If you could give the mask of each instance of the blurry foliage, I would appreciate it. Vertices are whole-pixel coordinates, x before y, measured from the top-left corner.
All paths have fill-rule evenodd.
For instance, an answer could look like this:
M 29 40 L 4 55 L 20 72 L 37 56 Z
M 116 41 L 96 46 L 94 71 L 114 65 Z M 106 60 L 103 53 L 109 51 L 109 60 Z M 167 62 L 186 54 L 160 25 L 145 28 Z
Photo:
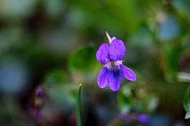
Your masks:
M 67 72 L 66 74 L 63 70 L 57 69 L 58 70 L 53 70 L 48 73 L 45 77 L 43 82 L 47 85 L 64 84 L 62 83 L 65 83 L 68 79 L 69 81 L 68 77 L 69 78 L 67 74 Z
M 176 80 L 177 75 L 176 75 L 178 71 L 179 67 L 179 62 L 181 54 L 182 49 L 181 48 L 181 44 L 177 43 L 173 43 L 175 42 L 171 43 L 166 43 L 162 46 L 164 46 L 163 49 L 163 58 L 164 62 L 163 60 L 164 63 L 162 64 L 166 66 L 163 66 L 164 68 L 166 78 L 168 81 L 172 81 Z
M 52 125 L 75 125 L 74 112 L 76 92 L 79 83 L 83 83 L 84 89 L 82 93 L 84 120 L 84 125 L 92 125 L 90 121 L 99 126 L 108 124 L 112 125 L 129 125 L 127 121 L 119 116 L 121 114 L 127 114 L 127 118 L 132 119 L 132 125 L 142 125 L 134 122 L 133 117 L 141 113 L 145 113 L 151 115 L 149 126 L 153 124 L 164 124 L 157 121 L 165 120 L 169 122 L 167 117 L 168 114 L 173 121 L 183 120 L 184 116 L 183 105 L 183 99 L 185 96 L 184 105 L 185 110 L 187 113 L 185 118 L 189 118 L 189 109 L 190 99 L 188 86 L 190 81 L 190 22 L 190 1 L 188 0 L 129 0 L 100 0 L 92 1 L 82 0 L 78 1 L 70 0 L 9 0 L 1 0 L 0 5 L 0 103 L 6 106 L 1 106 L 0 116 L 1 116 L 0 124 L 10 125 L 14 123 L 20 125 L 25 125 L 28 120 L 31 124 L 36 123 L 40 125 L 46 125 L 48 123 Z M 96 77 L 101 68 L 101 64 L 99 64 L 95 57 L 96 51 L 100 44 L 107 41 L 104 34 L 105 30 L 109 32 L 110 36 L 114 36 L 123 40 L 128 48 L 123 63 L 133 69 L 137 74 L 137 81 L 133 83 L 126 81 L 122 81 L 121 90 L 116 93 L 111 92 L 109 88 L 99 89 L 96 83 Z M 33 95 L 34 90 L 38 85 L 42 85 L 46 89 L 45 92 L 47 96 L 43 98 L 45 102 L 40 111 L 43 117 L 34 121 L 30 120 L 30 110 L 37 109 L 32 107 Z M 159 112 L 165 116 L 155 115 Z M 17 103 L 12 106 L 12 100 Z M 8 100 L 3 100 L 11 97 L 15 97 Z M 26 118 L 21 121 L 22 116 Z M 56 115 L 53 119 L 51 115 Z
M 152 93 L 146 89 L 145 85 L 143 86 L 142 84 L 141 86 L 136 83 L 135 84 L 131 83 L 129 83 L 125 85 L 119 93 L 118 96 L 119 108 L 120 108 L 122 113 L 129 113 L 133 112 L 138 113 L 146 113 L 150 114 L 155 111 L 156 107 L 158 104 L 158 97 L 154 96 L 155 94 Z
M 95 57 L 95 55 L 96 51 L 94 47 L 90 46 L 87 46 L 83 47 L 73 52 L 70 56 L 68 62 L 69 67 L 72 72 L 73 70 L 83 72 L 83 71 L 86 72 L 91 73 L 92 71 L 92 74 L 94 70 L 96 70 L 97 63 Z
M 77 83 L 79 82 L 83 82 L 88 83 L 86 82 L 91 82 L 95 81 L 96 76 L 100 68 L 100 64 L 97 62 L 95 57 L 96 51 L 93 45 L 89 45 L 82 47 L 78 49 L 77 49 L 71 53 L 68 59 L 68 66 L 70 73 L 71 71 L 73 81 Z
M 183 105 L 184 103 L 184 108 L 186 112 L 185 118 L 187 119 L 190 118 L 190 88 L 188 88 L 187 93 L 184 100 Z

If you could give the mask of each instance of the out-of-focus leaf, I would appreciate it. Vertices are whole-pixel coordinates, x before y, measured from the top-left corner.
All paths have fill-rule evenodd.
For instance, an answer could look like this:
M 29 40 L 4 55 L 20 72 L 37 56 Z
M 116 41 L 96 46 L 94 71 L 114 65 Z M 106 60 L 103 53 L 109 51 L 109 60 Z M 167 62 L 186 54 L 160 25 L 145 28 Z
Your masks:
M 68 62 L 68 69 L 69 69 L 71 73 L 72 79 L 74 82 L 79 83 L 94 82 L 94 80 L 96 77 L 98 73 L 101 68 L 101 64 L 96 60 L 96 54 L 95 56 L 96 51 L 94 47 L 90 45 L 88 45 L 83 47 L 82 47 L 73 52 L 69 57 Z
M 166 77 L 167 80 L 171 81 L 176 79 L 176 75 L 179 67 L 179 63 L 181 52 L 181 47 L 180 43 L 165 43 L 163 49 L 164 63 L 163 61 L 164 69 L 164 70 Z
M 189 119 L 190 117 L 190 87 L 189 85 L 187 92 L 187 93 L 183 102 L 183 106 L 186 112 L 185 119 Z
M 138 2 L 137 2 L 134 0 L 126 0 L 116 1 L 112 0 L 110 3 L 110 1 L 108 2 L 107 0 L 107 3 L 110 8 L 109 12 L 111 12 L 112 16 L 118 21 L 122 24 L 121 27 L 121 29 L 125 29 L 128 33 L 133 33 L 140 24 L 143 18 L 143 15 L 139 14 L 141 13 L 136 13 L 140 11 L 140 10 L 141 6 L 143 9 L 144 6 L 142 2 L 140 7 L 136 7 L 138 6 Z M 117 24 L 116 22 L 115 26 Z M 114 8 L 116 9 L 113 9 Z
M 69 74 L 66 74 L 63 70 L 57 69 L 56 70 L 50 71 L 46 76 L 44 80 L 45 85 L 46 84 L 51 84 L 49 85 L 54 84 L 65 84 L 63 83 L 68 82 L 69 79 L 67 78 L 69 78 L 68 75 Z
M 90 46 L 86 46 L 82 47 L 72 53 L 69 58 L 69 66 L 70 70 L 72 70 L 84 72 L 93 72 L 95 69 L 96 71 L 96 69 L 98 62 L 96 60 L 95 55 L 96 51 L 94 47 Z
M 82 27 L 78 25 L 82 25 L 83 29 L 85 27 L 84 26 L 89 28 L 91 29 L 92 27 L 98 30 L 103 31 L 107 30 L 111 32 L 114 32 L 116 36 L 119 35 L 123 34 L 123 32 L 127 32 L 128 34 L 132 34 L 138 27 L 142 22 L 142 20 L 144 16 L 144 14 L 140 14 L 139 12 L 141 12 L 140 9 L 146 6 L 146 2 L 138 3 L 141 1 L 129 0 L 125 0 L 117 1 L 113 0 L 97 1 L 88 1 L 82 0 L 80 1 L 71 1 L 70 5 L 72 5 L 72 9 L 74 15 L 71 15 L 72 17 L 69 16 L 69 20 L 73 18 L 77 20 L 72 20 L 68 22 L 70 23 L 77 24 L 77 26 Z M 95 14 L 96 12 L 96 16 L 91 16 Z M 85 21 L 85 25 L 83 25 L 84 23 Z M 77 17 L 81 16 L 80 17 L 80 18 Z M 136 6 L 141 6 L 139 7 Z

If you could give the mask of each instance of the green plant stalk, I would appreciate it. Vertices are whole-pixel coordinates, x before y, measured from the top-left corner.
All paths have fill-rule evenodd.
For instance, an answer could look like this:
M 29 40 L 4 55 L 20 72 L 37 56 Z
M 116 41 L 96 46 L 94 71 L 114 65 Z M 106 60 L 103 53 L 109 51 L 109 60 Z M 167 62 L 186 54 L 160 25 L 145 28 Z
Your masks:
M 82 84 L 80 84 L 78 89 L 77 96 L 76 110 L 77 115 L 76 119 L 77 117 L 77 126 L 82 126 L 82 118 L 81 105 L 81 90 Z

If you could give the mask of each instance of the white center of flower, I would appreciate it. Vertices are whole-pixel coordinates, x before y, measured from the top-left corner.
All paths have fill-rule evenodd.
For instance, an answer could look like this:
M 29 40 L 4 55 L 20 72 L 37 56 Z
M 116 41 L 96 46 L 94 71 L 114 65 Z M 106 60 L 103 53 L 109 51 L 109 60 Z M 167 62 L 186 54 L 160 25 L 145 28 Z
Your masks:
M 119 61 L 111 61 L 106 63 L 105 66 L 110 70 L 119 70 L 121 68 L 119 66 L 122 64 L 122 60 L 117 60 Z

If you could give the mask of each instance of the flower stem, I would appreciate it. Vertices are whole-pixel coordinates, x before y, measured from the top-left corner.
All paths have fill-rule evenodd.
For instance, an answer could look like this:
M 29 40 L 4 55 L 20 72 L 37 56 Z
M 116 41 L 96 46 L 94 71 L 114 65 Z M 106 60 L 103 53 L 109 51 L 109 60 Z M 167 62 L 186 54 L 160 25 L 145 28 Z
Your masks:
M 107 37 L 110 44 L 111 44 L 111 38 L 107 31 L 105 33 Z
M 80 84 L 78 89 L 77 96 L 76 110 L 77 115 L 76 119 L 77 117 L 77 126 L 82 126 L 82 118 L 81 105 L 81 90 L 82 84 Z

